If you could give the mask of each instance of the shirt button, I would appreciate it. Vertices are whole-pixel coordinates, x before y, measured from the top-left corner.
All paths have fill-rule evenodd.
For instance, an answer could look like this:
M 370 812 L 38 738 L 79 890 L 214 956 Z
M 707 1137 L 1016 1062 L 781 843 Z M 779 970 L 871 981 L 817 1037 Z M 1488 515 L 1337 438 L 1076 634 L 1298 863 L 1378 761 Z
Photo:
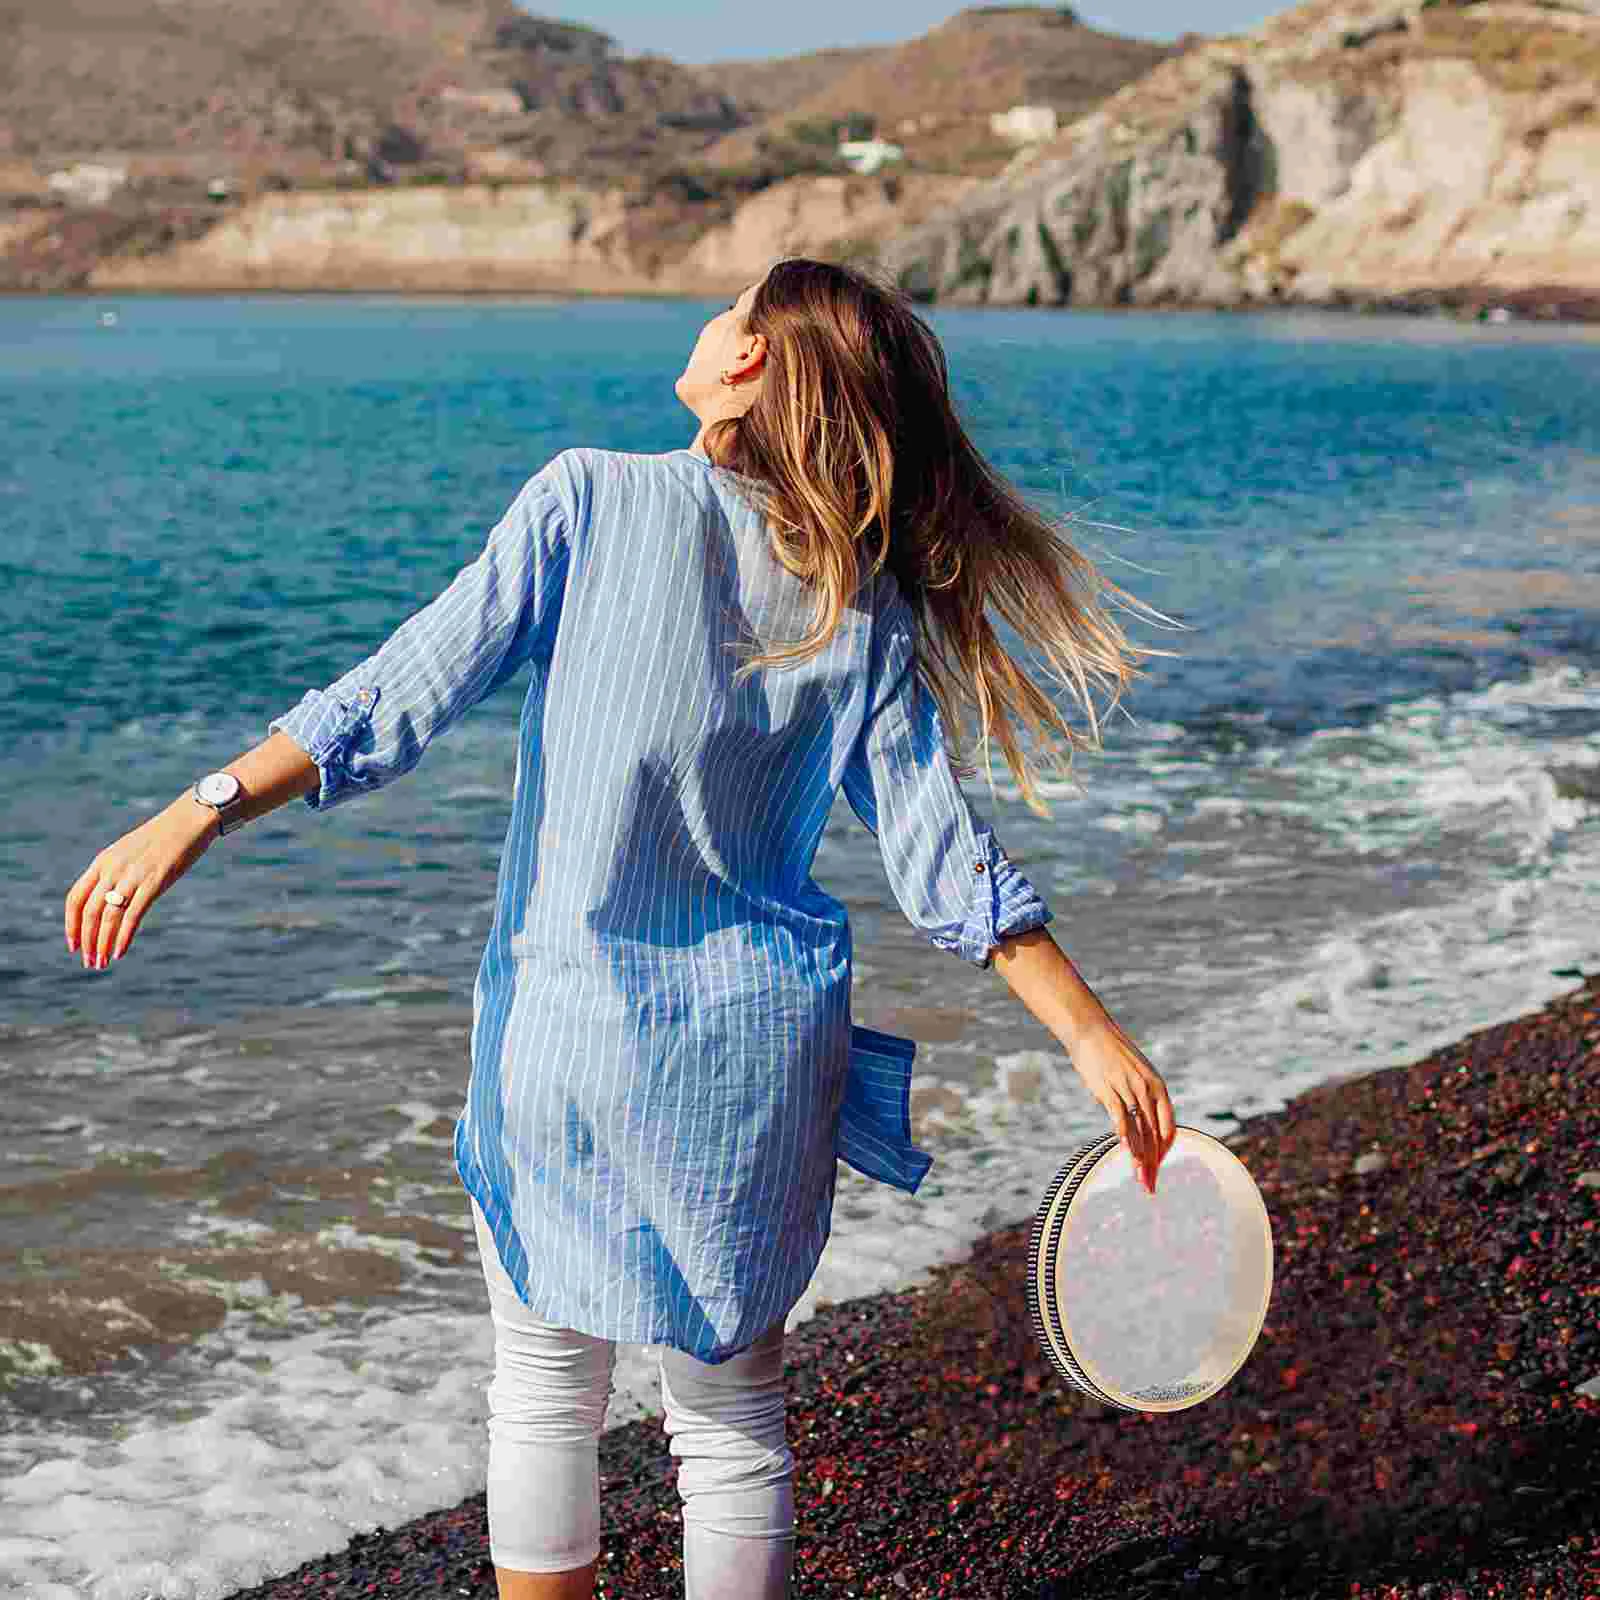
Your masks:
M 974 864 L 974 871 L 978 874 L 983 874 L 986 870 L 985 864 L 982 862 L 978 862 Z

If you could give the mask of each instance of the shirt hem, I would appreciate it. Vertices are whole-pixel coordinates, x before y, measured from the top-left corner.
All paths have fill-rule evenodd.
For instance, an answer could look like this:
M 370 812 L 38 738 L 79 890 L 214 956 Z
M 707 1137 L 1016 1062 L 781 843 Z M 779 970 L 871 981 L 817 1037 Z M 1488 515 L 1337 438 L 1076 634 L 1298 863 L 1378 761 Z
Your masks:
M 595 1318 L 568 1315 L 556 1308 L 537 1304 L 528 1296 L 525 1254 L 520 1274 L 506 1259 L 498 1234 L 502 1219 L 521 1245 L 515 1222 L 495 1199 L 487 1175 L 465 1147 L 465 1117 L 458 1119 L 454 1147 L 454 1165 L 463 1187 L 483 1211 L 503 1267 L 521 1303 L 536 1317 L 554 1325 L 616 1344 L 673 1349 L 710 1366 L 721 1365 L 750 1349 L 767 1329 L 761 1329 L 736 1346 L 717 1346 L 709 1353 L 676 1341 L 668 1331 L 648 1335 L 636 1328 L 625 1331 L 597 1325 Z M 798 1289 L 785 1303 L 781 1312 L 767 1322 L 786 1321 L 814 1275 L 830 1230 L 825 1227 L 815 1256 Z

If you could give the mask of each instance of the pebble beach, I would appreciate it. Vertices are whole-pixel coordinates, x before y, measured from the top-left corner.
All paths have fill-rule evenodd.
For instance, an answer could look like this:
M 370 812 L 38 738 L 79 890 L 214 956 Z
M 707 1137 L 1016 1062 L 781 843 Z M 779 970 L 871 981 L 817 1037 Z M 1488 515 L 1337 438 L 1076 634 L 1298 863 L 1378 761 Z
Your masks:
M 1600 1515 L 1593 1483 L 1600 1429 L 1600 976 L 1593 975 L 1534 1014 L 1477 1032 L 1416 1062 L 1313 1089 L 1247 1122 L 1227 1141 L 1257 1182 L 1273 1219 L 1276 1281 L 1265 1329 L 1244 1368 L 1210 1401 L 1167 1416 L 1121 1412 L 1082 1395 L 1055 1375 L 1034 1340 L 1023 1294 L 1030 1218 L 985 1236 L 968 1258 L 910 1290 L 825 1307 L 789 1337 L 790 1439 L 797 1457 L 796 1599 L 1129 1600 L 1230 1595 L 1285 1600 L 1600 1600 Z M 347 1600 L 367 1596 L 494 1595 L 482 1494 L 397 1528 L 382 1528 L 232 1600 Z M 656 1418 L 612 1429 L 602 1438 L 603 1546 L 596 1593 L 614 1600 L 666 1600 L 683 1594 L 674 1470 Z

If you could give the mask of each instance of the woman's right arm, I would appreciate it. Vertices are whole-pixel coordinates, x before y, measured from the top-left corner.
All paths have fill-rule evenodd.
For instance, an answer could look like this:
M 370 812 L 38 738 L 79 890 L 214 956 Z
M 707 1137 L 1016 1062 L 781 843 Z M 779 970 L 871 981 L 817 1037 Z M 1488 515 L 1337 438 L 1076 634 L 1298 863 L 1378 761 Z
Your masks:
M 102 968 L 125 952 L 150 905 L 188 871 L 218 835 L 217 814 L 186 789 L 161 811 L 102 850 L 68 891 L 65 904 L 65 937 L 68 951 L 81 952 L 84 967 Z M 317 764 L 285 733 L 276 732 L 222 769 L 239 779 L 241 793 L 238 818 L 253 821 L 300 796 L 316 790 L 321 778 Z M 105 890 L 119 888 L 130 900 L 120 912 L 105 905 Z
M 1127 1148 L 1148 1191 L 1154 1194 L 1158 1167 L 1176 1137 L 1175 1115 L 1165 1081 L 1105 1008 L 1049 933 L 1041 927 L 998 942 L 993 966 L 1036 1019 L 1060 1040 L 1087 1086 L 1111 1118 L 1117 1134 Z M 1129 1115 L 1131 1107 L 1139 1110 L 1136 1118 Z
M 432 739 L 511 676 L 529 656 L 550 650 L 559 615 L 570 551 L 565 509 L 554 485 L 572 469 L 566 452 L 531 479 L 487 537 L 484 549 L 434 601 L 404 621 L 378 650 L 324 690 L 310 690 L 293 710 L 269 723 L 269 737 L 225 767 L 241 781 L 244 819 L 257 818 L 298 796 L 321 810 L 382 786 L 414 768 Z M 188 870 L 216 837 L 215 815 L 185 792 L 167 808 L 100 851 L 66 895 L 65 934 L 68 950 L 81 951 L 85 966 L 102 967 L 125 953 L 149 906 Z M 125 908 L 107 907 L 104 893 L 113 887 L 129 897 Z
M 1152 1064 L 1119 1027 L 1043 926 L 1052 913 L 966 800 L 946 753 L 944 729 L 933 697 L 917 679 L 914 639 L 902 601 L 893 615 L 880 621 L 870 676 L 873 700 L 840 784 L 859 819 L 876 835 L 890 884 L 907 918 L 937 946 L 982 967 L 995 966 L 1034 1016 L 1057 1037 L 1094 1098 L 1103 1106 L 1150 1193 L 1161 1161 L 1175 1138 L 1176 1122 L 1166 1085 Z

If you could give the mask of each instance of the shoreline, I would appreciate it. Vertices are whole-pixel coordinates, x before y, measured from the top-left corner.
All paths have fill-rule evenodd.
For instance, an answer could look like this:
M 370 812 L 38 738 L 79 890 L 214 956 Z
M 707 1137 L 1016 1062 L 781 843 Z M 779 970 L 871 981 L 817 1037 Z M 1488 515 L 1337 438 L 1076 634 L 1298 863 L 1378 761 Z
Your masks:
M 916 1600 L 1153 1600 L 1164 1595 L 1258 1597 L 1262 1600 L 1593 1600 L 1600 1595 L 1600 1521 L 1589 1484 L 1600 1447 L 1600 1288 L 1592 1264 L 1600 1234 L 1600 974 L 1536 1012 L 1474 1033 L 1415 1062 L 1309 1089 L 1282 1109 L 1251 1118 L 1226 1141 L 1251 1171 L 1273 1215 L 1276 1281 L 1266 1326 L 1245 1367 L 1208 1403 L 1169 1416 L 1118 1412 L 1060 1382 L 1035 1344 L 1022 1290 L 1030 1218 L 996 1232 L 920 1287 L 822 1308 L 788 1338 L 789 1437 L 796 1454 L 796 1598 L 883 1596 Z M 232 1600 L 494 1593 L 481 1493 L 235 1594 Z M 645 1600 L 682 1594 L 677 1499 L 659 1419 L 612 1428 L 602 1437 L 603 1541 L 597 1596 Z
M 1414 321 L 1431 318 L 1491 327 L 1530 326 L 1585 329 L 1600 324 L 1600 291 L 1553 287 L 1495 290 L 1484 286 L 1462 286 L 1438 290 L 1412 290 L 1370 295 L 1341 294 L 1326 300 L 1270 300 L 1219 302 L 1076 302 L 1048 305 L 1038 303 L 918 301 L 918 311 L 1081 313 L 1100 315 L 1329 315 Z M 562 284 L 510 277 L 504 281 L 470 280 L 442 284 L 381 277 L 336 282 L 231 280 L 73 284 L 48 288 L 0 286 L 0 301 L 188 299 L 356 299 L 566 302 L 628 300 L 690 303 L 713 300 L 746 287 L 743 279 L 668 286 L 638 280 L 608 285 L 578 278 Z M 1510 316 L 1497 322 L 1488 313 L 1502 307 Z

